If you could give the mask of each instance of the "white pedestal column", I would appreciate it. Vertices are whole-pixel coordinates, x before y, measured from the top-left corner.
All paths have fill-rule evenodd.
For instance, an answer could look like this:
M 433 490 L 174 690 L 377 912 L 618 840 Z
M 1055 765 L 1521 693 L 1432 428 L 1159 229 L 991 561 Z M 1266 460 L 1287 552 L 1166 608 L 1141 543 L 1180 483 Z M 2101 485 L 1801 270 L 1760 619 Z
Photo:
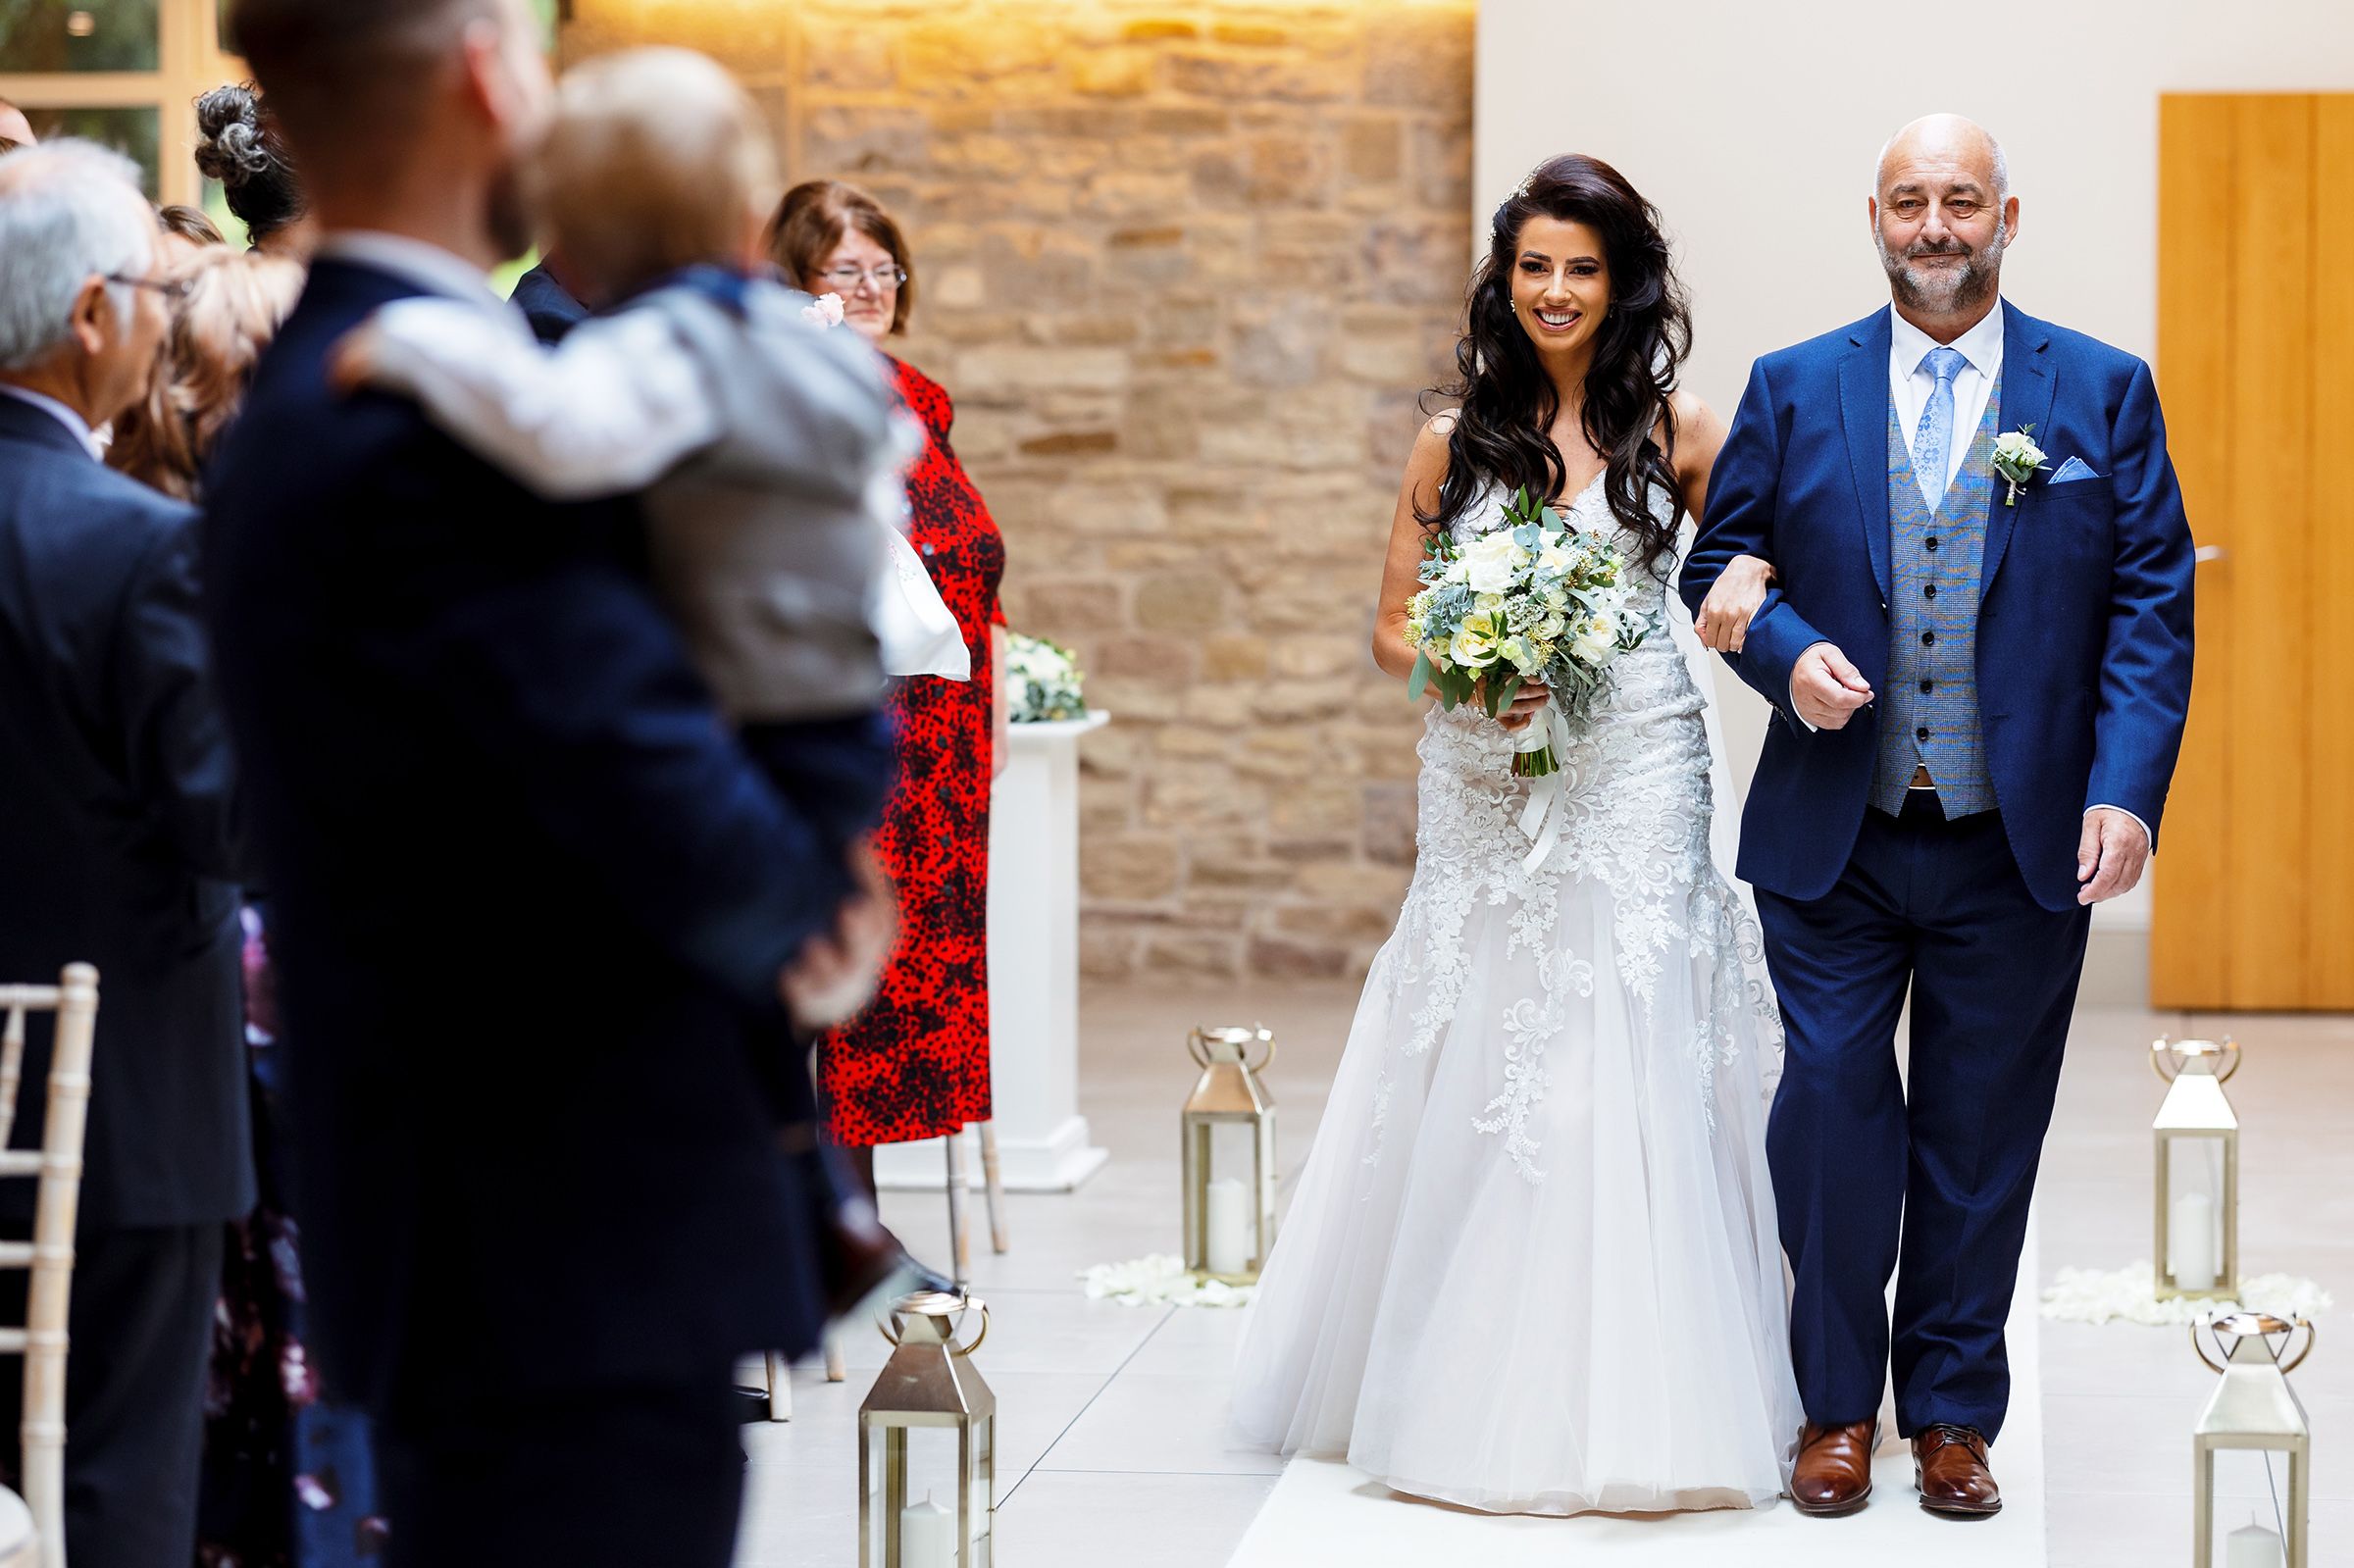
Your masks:
M 1090 1146 L 1088 1125 L 1076 1106 L 1078 863 L 1078 736 L 1109 721 L 1108 713 L 1093 711 L 1083 720 L 1012 725 L 1009 765 L 993 788 L 988 914 L 993 1105 L 1003 1188 L 1018 1191 L 1074 1190 L 1106 1160 L 1107 1150 Z M 878 1187 L 894 1189 L 945 1189 L 946 1158 L 942 1139 L 878 1145 L 875 1166 Z M 965 1169 L 973 1187 L 983 1181 L 977 1132 L 967 1129 Z

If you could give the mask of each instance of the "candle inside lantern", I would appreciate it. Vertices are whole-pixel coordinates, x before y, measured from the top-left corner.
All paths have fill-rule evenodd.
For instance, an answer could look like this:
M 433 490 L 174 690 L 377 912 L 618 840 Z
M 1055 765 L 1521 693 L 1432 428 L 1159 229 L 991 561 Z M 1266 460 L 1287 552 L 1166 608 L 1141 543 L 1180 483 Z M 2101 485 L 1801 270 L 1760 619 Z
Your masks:
M 2226 1568 L 2283 1568 L 2284 1554 L 2281 1540 L 2276 1533 L 2257 1524 L 2252 1517 L 2248 1526 L 2230 1533 L 2226 1540 Z
M 2185 1290 L 2206 1290 L 2216 1284 L 2216 1248 L 2214 1233 L 2214 1204 L 2204 1191 L 2188 1191 L 2173 1200 L 2169 1238 L 2174 1281 L 2176 1288 Z
M 957 1546 L 954 1513 L 935 1503 L 929 1492 L 923 1501 L 905 1506 L 900 1512 L 900 1568 L 956 1568 Z
M 1205 1261 L 1208 1272 L 1214 1275 L 1240 1275 L 1248 1269 L 1251 1255 L 1248 1189 L 1241 1180 L 1229 1178 L 1209 1182 L 1206 1190 L 1206 1213 Z

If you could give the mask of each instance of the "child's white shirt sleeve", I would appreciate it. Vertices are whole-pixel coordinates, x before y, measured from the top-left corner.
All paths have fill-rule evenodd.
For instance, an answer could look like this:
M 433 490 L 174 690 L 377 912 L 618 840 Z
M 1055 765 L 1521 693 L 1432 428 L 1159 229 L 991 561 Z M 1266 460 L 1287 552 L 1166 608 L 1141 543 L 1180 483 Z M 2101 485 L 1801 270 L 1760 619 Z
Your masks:
M 553 349 L 487 323 L 480 309 L 454 301 L 421 297 L 394 301 L 375 313 L 365 378 L 370 383 L 414 397 L 443 431 L 545 498 L 566 501 L 641 489 L 686 456 L 720 437 L 720 415 L 693 360 L 661 316 L 651 311 L 626 311 L 582 322 Z

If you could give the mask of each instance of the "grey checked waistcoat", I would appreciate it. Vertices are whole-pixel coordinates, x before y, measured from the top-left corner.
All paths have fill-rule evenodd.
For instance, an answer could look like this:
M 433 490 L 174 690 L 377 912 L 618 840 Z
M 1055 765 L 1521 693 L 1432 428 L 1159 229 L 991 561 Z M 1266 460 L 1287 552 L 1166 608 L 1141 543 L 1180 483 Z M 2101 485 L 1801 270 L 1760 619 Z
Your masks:
M 1880 733 L 1871 804 L 1892 814 L 1901 810 L 1918 764 L 1926 766 L 1948 819 L 1996 808 L 1981 733 L 1974 657 L 1983 546 L 1989 510 L 1997 488 L 1991 463 L 2002 401 L 1999 378 L 1965 458 L 1933 515 L 1925 504 L 1892 402 L 1888 420 L 1888 488 L 1890 543 L 1890 653 L 1886 687 L 1879 700 Z

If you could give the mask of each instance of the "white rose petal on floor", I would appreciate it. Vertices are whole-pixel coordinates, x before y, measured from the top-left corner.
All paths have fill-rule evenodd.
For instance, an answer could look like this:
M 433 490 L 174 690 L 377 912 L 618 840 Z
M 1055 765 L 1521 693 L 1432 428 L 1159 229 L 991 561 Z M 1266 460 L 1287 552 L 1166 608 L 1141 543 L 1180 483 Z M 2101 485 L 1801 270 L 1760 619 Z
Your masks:
M 2148 1326 L 2180 1326 L 2203 1322 L 2246 1308 L 2289 1320 L 2312 1317 L 2333 1306 L 2332 1297 L 2312 1280 L 2277 1273 L 2243 1280 L 2237 1300 L 2156 1296 L 2153 1266 L 2149 1260 L 2138 1260 L 2119 1270 L 2107 1271 L 2063 1267 L 2057 1271 L 2055 1284 L 2043 1290 L 2043 1318 L 2099 1325 L 2116 1319 Z
M 1220 1281 L 1198 1279 L 1189 1272 L 1180 1257 L 1164 1254 L 1151 1254 L 1128 1262 L 1094 1265 L 1078 1273 L 1089 1298 L 1108 1298 L 1126 1306 L 1160 1305 L 1218 1307 L 1248 1306 L 1255 1292 L 1255 1286 L 1230 1286 Z

